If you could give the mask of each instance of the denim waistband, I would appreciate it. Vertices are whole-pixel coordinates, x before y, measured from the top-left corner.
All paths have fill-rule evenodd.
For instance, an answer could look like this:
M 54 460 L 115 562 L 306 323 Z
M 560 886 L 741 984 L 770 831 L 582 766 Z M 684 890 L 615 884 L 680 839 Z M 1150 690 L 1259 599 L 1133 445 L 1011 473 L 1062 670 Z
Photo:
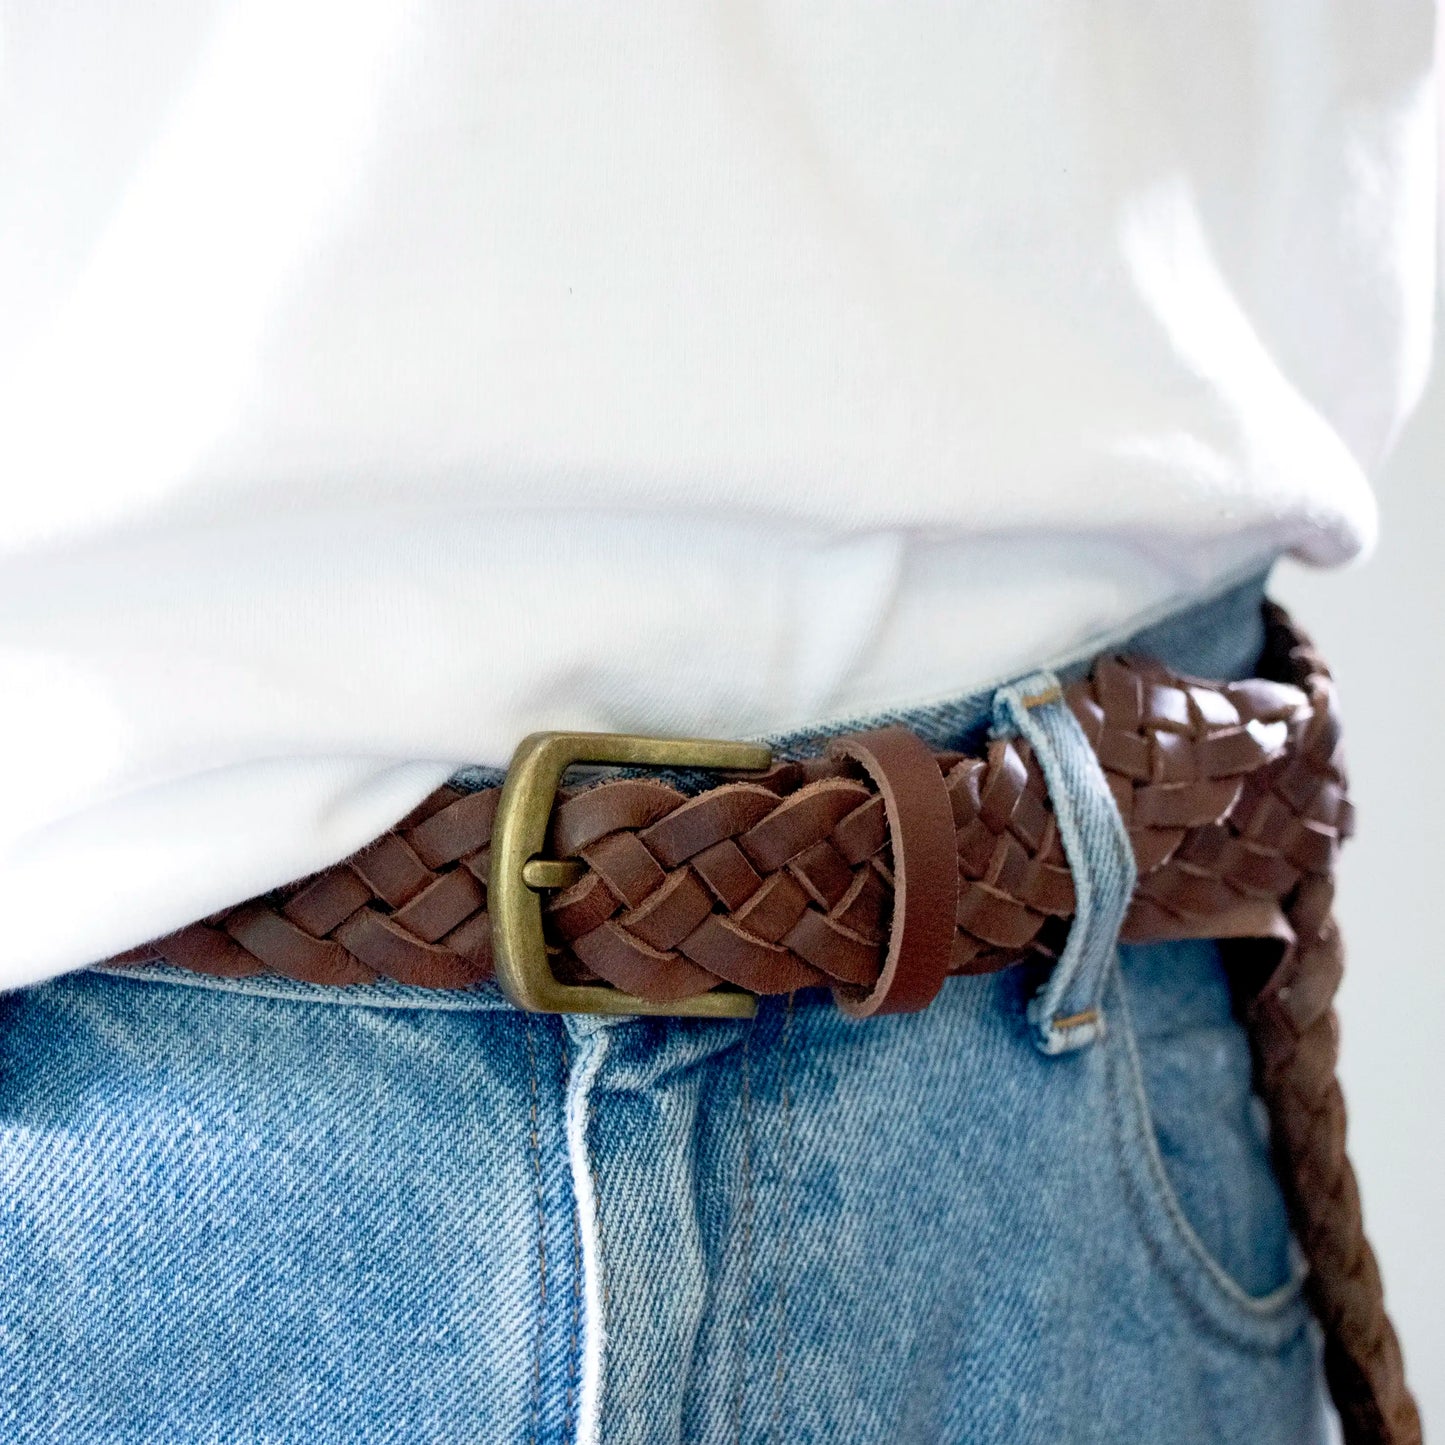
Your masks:
M 1216 680 L 1241 678 L 1252 673 L 1265 641 L 1262 608 L 1268 574 L 1262 571 L 1205 600 L 1135 624 L 1128 631 L 1096 637 L 1063 657 L 1043 661 L 1042 668 L 1066 683 L 1085 673 L 1100 653 L 1118 651 L 1150 656 L 1178 672 Z M 493 983 L 467 990 L 434 990 L 387 982 L 336 989 L 279 978 L 254 977 L 231 979 L 196 974 L 164 964 L 118 968 L 100 965 L 94 971 L 130 979 L 208 988 L 269 997 L 371 1007 L 462 1010 L 512 1007 Z M 921 707 L 832 722 L 819 728 L 765 738 L 778 756 L 806 756 L 820 751 L 830 737 L 894 724 L 907 726 L 937 750 L 972 750 L 982 743 L 993 721 L 997 698 L 1017 678 L 1004 678 L 960 697 Z M 500 784 L 503 774 L 495 769 L 469 768 L 454 775 L 454 784 L 471 790 Z M 689 791 L 706 786 L 710 773 L 653 773 Z

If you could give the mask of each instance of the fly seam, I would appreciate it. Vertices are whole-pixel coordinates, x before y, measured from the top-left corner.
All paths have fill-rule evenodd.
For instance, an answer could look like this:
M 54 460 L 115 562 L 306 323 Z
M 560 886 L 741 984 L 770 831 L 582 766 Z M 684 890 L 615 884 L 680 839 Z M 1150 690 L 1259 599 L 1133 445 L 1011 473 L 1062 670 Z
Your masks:
M 750 1055 L 752 1035 L 756 1025 L 754 1020 L 743 1033 L 740 1089 L 741 1095 L 742 1135 L 740 1220 L 742 1267 L 742 1305 L 740 1330 L 735 1339 L 735 1380 L 732 1419 L 734 1445 L 741 1445 L 743 1403 L 746 1386 L 747 1352 L 751 1331 L 752 1251 L 752 1110 L 750 1068 Z
M 562 1439 L 564 1443 L 574 1435 L 576 1390 L 580 1353 L 580 1335 L 582 1292 L 581 1240 L 577 1206 L 574 1198 L 571 1215 L 572 1253 L 572 1292 L 569 1349 L 566 1382 L 566 1402 Z M 564 1030 L 559 1039 L 563 1092 L 565 1096 L 570 1076 L 570 1062 Z
M 532 1445 L 538 1441 L 541 1403 L 541 1371 L 547 1295 L 547 1268 L 544 1201 L 539 1136 L 539 1098 L 537 1061 L 530 1017 L 524 1013 L 524 1033 L 528 1060 L 530 1092 L 530 1144 L 532 1157 L 537 1225 L 539 1286 L 536 1331 L 534 1340 L 529 1438 Z
M 787 1275 L 790 1259 L 792 1214 L 791 1205 L 792 1140 L 792 1119 L 788 1075 L 795 995 L 788 993 L 779 1049 L 779 1079 L 782 1125 L 779 1207 L 780 1223 L 779 1266 L 774 1298 L 777 1317 L 773 1387 L 769 1437 L 772 1441 L 780 1438 L 782 1392 L 787 1352 L 788 1314 Z

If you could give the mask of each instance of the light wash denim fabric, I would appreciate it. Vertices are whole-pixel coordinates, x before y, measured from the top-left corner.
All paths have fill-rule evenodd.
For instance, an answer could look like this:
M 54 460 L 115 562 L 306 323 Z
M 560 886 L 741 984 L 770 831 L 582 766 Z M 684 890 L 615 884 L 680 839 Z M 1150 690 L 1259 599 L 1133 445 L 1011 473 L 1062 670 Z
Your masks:
M 78 1445 L 411 1442 L 849 1442 L 1306 1442 L 1324 1439 L 1317 1349 L 1249 1081 L 1248 1050 L 1212 943 L 1117 949 L 1113 940 L 1130 878 L 1070 720 L 1015 687 L 909 717 L 941 745 L 1017 727 L 1048 751 L 1093 901 L 1053 981 L 1005 974 L 952 980 L 925 1014 L 850 1021 L 819 991 L 764 1003 L 755 1021 L 562 1019 L 518 1014 L 490 991 L 441 994 L 381 986 L 338 993 L 277 981 L 202 980 L 164 969 L 84 973 L 0 999 L 0 1440 Z M 1142 636 L 1135 644 L 1200 675 L 1243 675 L 1260 646 L 1257 581 Z M 1099 1026 L 1058 1033 L 1058 1018 L 1092 1009 Z

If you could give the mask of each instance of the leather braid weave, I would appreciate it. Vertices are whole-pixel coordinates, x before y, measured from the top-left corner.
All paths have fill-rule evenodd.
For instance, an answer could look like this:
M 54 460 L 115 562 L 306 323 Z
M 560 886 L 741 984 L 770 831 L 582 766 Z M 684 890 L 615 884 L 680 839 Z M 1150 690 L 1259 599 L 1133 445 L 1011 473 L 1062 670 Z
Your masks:
M 1246 999 L 1259 1091 L 1269 1109 L 1276 1162 L 1310 1271 L 1308 1294 L 1327 1335 L 1326 1369 L 1349 1444 L 1408 1445 L 1421 1437 L 1344 1148 L 1344 1109 L 1335 1073 L 1337 1027 L 1332 1007 L 1343 955 L 1331 911 L 1336 850 L 1353 825 L 1342 769 L 1333 685 L 1323 663 L 1281 610 L 1270 608 L 1262 677 L 1225 685 L 1181 677 L 1148 660 L 1105 656 L 1065 696 L 1096 752 L 1133 842 L 1140 878 L 1121 936 L 1135 942 L 1191 937 L 1220 938 Z M 566 982 L 597 980 L 663 1003 L 727 984 L 770 995 L 821 985 L 861 998 L 877 981 L 889 940 L 893 878 L 884 799 L 850 761 L 815 758 L 778 762 L 766 773 L 727 780 L 692 797 L 656 779 L 627 778 L 560 795 L 551 826 L 550 853 L 586 864 L 580 880 L 551 898 L 546 913 L 554 972 Z M 421 987 L 468 988 L 492 975 L 486 893 L 497 788 L 468 794 L 446 785 L 360 853 L 312 878 L 212 916 L 111 962 L 163 962 L 226 977 L 273 973 L 317 984 L 348 985 L 386 978 Z M 978 973 L 1057 956 L 1075 907 L 1074 887 L 1040 769 L 1024 741 L 995 738 L 981 757 L 937 753 L 957 829 L 960 888 L 951 972 Z
M 1248 1020 L 1256 1067 L 1256 1087 L 1268 1107 L 1276 1165 L 1290 1208 L 1292 1224 L 1310 1267 L 1305 1289 L 1325 1335 L 1325 1370 L 1347 1442 L 1420 1445 L 1423 1425 L 1406 1382 L 1401 1348 L 1384 1306 L 1383 1289 L 1375 1257 L 1365 1235 L 1356 1178 L 1346 1153 L 1345 1105 L 1336 1073 L 1339 1029 L 1333 1001 L 1343 973 L 1343 941 L 1333 913 L 1334 885 L 1329 868 L 1302 869 L 1300 880 L 1283 901 L 1288 927 L 1284 950 L 1249 1007 Z M 1295 757 L 1271 765 L 1270 796 L 1295 810 L 1302 828 L 1332 817 L 1341 837 L 1349 831 L 1334 685 L 1322 660 L 1281 609 L 1267 608 L 1267 644 L 1261 670 L 1299 686 L 1311 701 Z M 1244 972 L 1258 966 L 1258 947 L 1240 942 L 1231 951 Z

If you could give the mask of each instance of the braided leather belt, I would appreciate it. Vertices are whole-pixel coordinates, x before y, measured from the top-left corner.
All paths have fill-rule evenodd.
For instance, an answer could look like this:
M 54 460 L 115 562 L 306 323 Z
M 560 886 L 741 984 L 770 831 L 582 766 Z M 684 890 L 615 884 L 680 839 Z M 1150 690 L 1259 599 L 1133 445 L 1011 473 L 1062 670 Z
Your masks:
M 762 746 L 543 733 L 524 742 L 502 788 L 471 792 L 443 786 L 378 841 L 324 873 L 218 914 L 110 962 L 160 961 L 224 977 L 271 974 L 337 987 L 388 979 L 425 988 L 466 988 L 494 976 L 518 1006 L 544 1010 L 747 1016 L 758 996 L 827 985 L 840 1006 L 856 1016 L 926 1007 L 949 974 L 980 973 L 1058 957 L 1075 907 L 1074 886 L 1039 765 L 1024 741 L 996 738 L 981 757 L 934 752 L 904 728 L 836 738 L 821 758 L 774 762 Z M 1283 612 L 1271 606 L 1258 678 L 1223 685 L 1177 676 L 1151 661 L 1106 656 L 1064 695 L 1096 753 L 1132 839 L 1139 879 L 1122 934 L 1125 941 L 1218 938 L 1243 1001 L 1276 1159 L 1296 1234 L 1310 1267 L 1306 1290 L 1326 1336 L 1325 1368 L 1347 1441 L 1405 1445 L 1421 1435 L 1347 1157 L 1333 1005 L 1344 954 L 1332 911 L 1336 848 L 1351 830 L 1333 686 L 1325 665 Z M 573 762 L 742 770 L 693 795 L 646 777 L 626 777 L 559 794 L 562 771 Z

